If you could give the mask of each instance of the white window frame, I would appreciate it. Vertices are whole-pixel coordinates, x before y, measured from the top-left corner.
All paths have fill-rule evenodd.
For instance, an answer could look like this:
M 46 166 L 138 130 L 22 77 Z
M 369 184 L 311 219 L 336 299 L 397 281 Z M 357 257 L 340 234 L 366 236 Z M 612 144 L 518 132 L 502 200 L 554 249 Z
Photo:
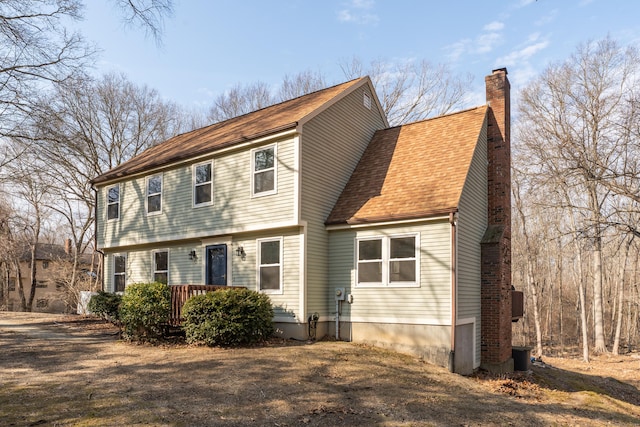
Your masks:
M 156 281 L 156 274 L 161 273 L 166 274 L 167 280 L 167 286 L 169 283 L 170 278 L 169 276 L 170 256 L 169 249 L 158 249 L 153 251 L 152 251 L 151 255 L 152 259 L 151 258 L 152 270 L 151 281 L 154 282 Z M 156 254 L 166 252 L 167 256 L 167 270 L 157 270 L 156 259 Z
M 116 276 L 123 276 L 124 278 L 124 285 L 126 289 L 126 281 L 127 273 L 126 275 L 127 265 L 127 254 L 114 254 L 112 264 L 113 262 L 113 291 L 119 293 L 124 292 L 124 288 L 122 291 L 118 291 L 116 287 Z M 117 272 L 116 265 L 117 265 L 116 260 L 119 256 L 120 257 L 124 258 L 124 271 L 122 272 Z
M 106 208 L 107 216 L 107 221 L 115 221 L 119 220 L 120 216 L 120 209 L 121 191 L 120 184 L 117 184 L 107 187 L 106 192 L 106 199 L 107 210 Z M 118 199 L 115 203 L 110 201 L 110 191 L 113 187 L 118 189 Z M 109 207 L 113 205 L 117 205 L 117 216 L 113 218 L 109 218 Z
M 420 287 L 420 233 L 400 233 L 402 234 L 366 236 L 358 237 L 355 240 L 355 286 L 363 288 L 370 287 Z M 382 248 L 382 269 L 381 282 L 359 282 L 359 266 L 361 262 L 359 259 L 360 241 L 370 241 L 372 240 L 380 240 Z M 401 261 L 404 260 L 410 260 L 415 261 L 415 281 L 390 281 L 390 266 L 392 261 Z M 398 238 L 405 238 L 413 236 L 415 245 L 414 250 L 414 257 L 406 258 L 391 258 L 391 240 Z M 379 260 L 365 260 L 364 263 L 369 262 L 379 262 Z
M 213 161 L 208 161 L 195 164 L 192 167 L 192 173 L 193 195 L 193 207 L 209 206 L 213 204 L 214 192 L 213 194 L 214 189 L 213 185 L 214 169 Z M 206 202 L 198 203 L 196 199 L 197 189 L 198 188 L 209 184 L 210 188 L 211 200 Z M 209 165 L 211 175 L 210 180 L 202 183 L 197 183 L 197 175 L 196 171 L 199 166 L 204 166 Z
M 145 208 L 147 216 L 158 215 L 162 213 L 163 203 L 163 197 L 162 197 L 164 185 L 163 180 L 163 173 L 151 175 L 146 177 L 145 182 Z M 149 181 L 154 177 L 159 177 L 160 181 L 160 193 L 149 193 Z M 149 198 L 153 196 L 158 196 L 159 194 L 160 200 L 160 209 L 157 211 L 149 212 Z
M 256 240 L 257 254 L 256 262 L 257 266 L 256 271 L 256 282 L 258 291 L 269 294 L 283 294 L 283 241 L 283 237 L 276 237 L 274 238 L 264 238 Z M 273 267 L 278 265 L 279 269 L 279 289 L 262 289 L 261 278 L 261 267 Z M 262 243 L 273 242 L 275 241 L 279 242 L 279 262 L 276 264 L 262 264 L 261 261 Z
M 277 144 L 272 144 L 270 145 L 264 146 L 257 148 L 251 150 L 251 193 L 252 197 L 259 197 L 277 194 L 278 182 L 277 178 L 278 174 L 277 167 Z M 273 177 L 274 185 L 274 189 L 260 192 L 255 192 L 255 178 L 257 174 L 267 172 L 271 170 L 273 171 L 274 179 Z M 257 152 L 268 150 L 273 148 L 273 156 L 274 160 L 273 167 L 256 171 L 255 168 L 255 157 Z
M 383 236 L 367 236 L 369 237 L 356 238 L 355 258 L 356 270 L 356 274 L 355 278 L 356 286 L 361 287 L 379 287 L 384 286 L 385 270 L 384 266 L 385 264 L 384 258 L 385 248 L 384 240 Z M 359 271 L 361 263 L 371 264 L 372 263 L 381 263 L 382 267 L 381 278 L 381 282 L 359 282 Z M 360 241 L 381 241 L 381 259 L 376 259 L 366 260 L 360 261 Z

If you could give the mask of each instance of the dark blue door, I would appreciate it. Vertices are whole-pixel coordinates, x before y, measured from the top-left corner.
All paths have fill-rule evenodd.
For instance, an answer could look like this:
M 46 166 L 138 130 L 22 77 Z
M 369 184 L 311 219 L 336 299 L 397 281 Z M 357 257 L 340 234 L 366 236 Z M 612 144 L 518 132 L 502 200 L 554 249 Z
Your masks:
M 220 245 L 206 246 L 206 285 L 212 285 L 227 286 L 227 247 L 224 243 Z

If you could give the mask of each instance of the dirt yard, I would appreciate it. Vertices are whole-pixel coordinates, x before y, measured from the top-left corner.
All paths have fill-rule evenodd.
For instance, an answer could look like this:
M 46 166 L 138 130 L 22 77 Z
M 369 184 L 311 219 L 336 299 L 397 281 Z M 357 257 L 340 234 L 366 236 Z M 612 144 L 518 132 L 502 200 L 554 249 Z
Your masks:
M 467 426 L 490 425 L 518 426 L 557 425 L 567 426 L 640 425 L 640 353 L 619 357 L 600 356 L 587 365 L 577 360 L 548 358 L 545 366 L 534 366 L 531 372 L 498 377 L 482 375 L 463 377 L 405 355 L 344 342 L 321 341 L 311 344 L 288 341 L 275 341 L 261 347 L 232 349 L 193 347 L 182 344 L 142 345 L 119 341 L 114 327 L 89 318 L 0 312 L 0 424 L 4 426 L 306 426 Z

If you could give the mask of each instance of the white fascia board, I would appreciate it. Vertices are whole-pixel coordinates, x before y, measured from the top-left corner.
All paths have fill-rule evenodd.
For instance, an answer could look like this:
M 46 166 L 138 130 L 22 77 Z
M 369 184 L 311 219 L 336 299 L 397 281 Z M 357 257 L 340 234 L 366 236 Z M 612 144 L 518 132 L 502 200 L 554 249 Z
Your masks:
M 450 217 L 447 215 L 439 216 L 425 218 L 420 218 L 404 220 L 391 221 L 377 222 L 357 224 L 340 224 L 324 226 L 327 231 L 338 230 L 356 229 L 363 228 L 375 228 L 380 227 L 401 225 L 419 223 L 426 222 L 441 221 Z
M 200 161 L 198 160 L 208 159 L 216 155 L 234 151 L 240 151 L 269 141 L 281 139 L 287 136 L 298 134 L 298 127 L 294 127 L 288 130 L 276 133 L 233 145 L 217 150 L 213 150 L 203 154 L 153 168 L 107 181 L 94 185 L 97 189 L 118 182 L 127 181 L 137 177 L 149 175 L 159 171 L 170 169 L 183 165 Z

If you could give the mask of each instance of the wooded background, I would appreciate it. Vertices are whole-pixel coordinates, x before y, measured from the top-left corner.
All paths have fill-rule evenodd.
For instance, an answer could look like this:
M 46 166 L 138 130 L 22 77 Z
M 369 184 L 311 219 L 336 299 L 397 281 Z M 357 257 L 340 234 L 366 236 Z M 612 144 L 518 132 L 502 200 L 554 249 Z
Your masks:
M 525 318 L 514 325 L 514 343 L 534 346 L 534 355 L 577 353 L 587 361 L 591 352 L 627 352 L 638 348 L 640 337 L 639 245 L 640 177 L 640 59 L 637 46 L 620 46 L 613 38 L 582 43 L 566 61 L 551 65 L 519 91 L 512 91 L 512 214 L 513 286 L 525 292 Z M 6 307 L 9 279 L 25 256 L 34 260 L 37 243 L 60 243 L 71 238 L 73 256 L 65 261 L 63 286 L 72 291 L 99 286 L 99 263 L 90 280 L 77 273 L 81 257 L 94 256 L 95 194 L 89 181 L 147 148 L 178 134 L 333 85 L 322 74 L 306 70 L 284 77 L 278 90 L 263 82 L 239 84 L 217 97 L 209 108 L 201 111 L 188 110 L 161 98 L 154 89 L 132 83 L 122 73 L 91 77 L 88 70 L 98 53 L 79 34 L 66 32 L 64 20 L 81 18 L 81 0 L 0 0 L 0 85 L 0 307 Z M 454 74 L 446 64 L 433 64 L 426 60 L 397 63 L 381 60 L 366 64 L 356 58 L 339 64 L 346 80 L 369 74 L 392 126 L 444 114 L 464 108 L 473 78 Z M 164 19 L 172 13 L 172 0 L 113 0 L 129 23 L 159 40 Z M 36 282 L 36 264 L 31 262 L 29 284 L 25 289 L 18 282 L 22 310 L 32 310 Z

